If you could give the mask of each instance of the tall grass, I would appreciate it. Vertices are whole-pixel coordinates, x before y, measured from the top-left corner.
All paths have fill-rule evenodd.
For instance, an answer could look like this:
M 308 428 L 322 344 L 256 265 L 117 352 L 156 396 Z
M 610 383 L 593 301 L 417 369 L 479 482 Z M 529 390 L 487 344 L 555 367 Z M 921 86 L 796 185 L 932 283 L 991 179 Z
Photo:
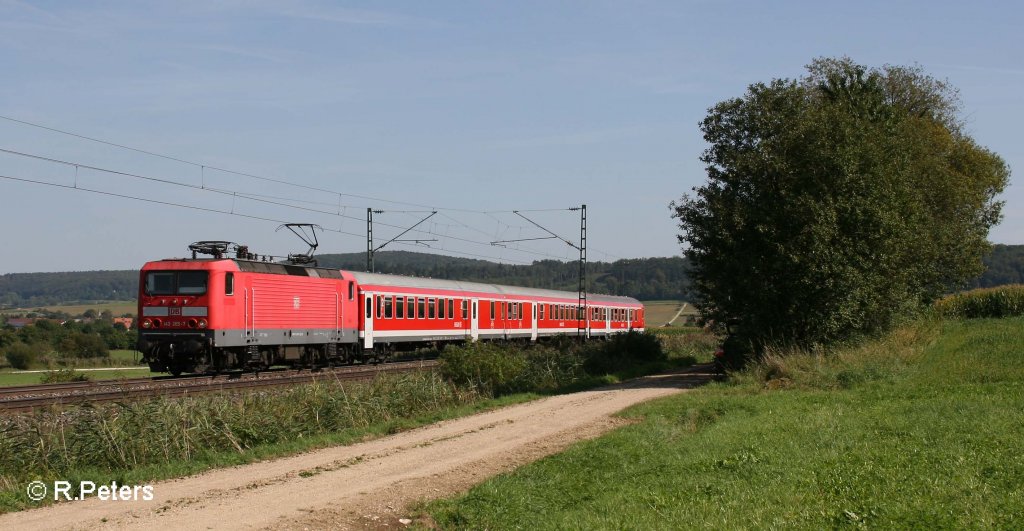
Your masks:
M 88 470 L 116 473 L 169 462 L 185 462 L 224 453 L 244 454 L 259 446 L 357 429 L 472 403 L 481 398 L 475 390 L 454 385 L 431 372 L 394 376 L 382 376 L 368 383 L 336 383 L 332 381 L 261 392 L 96 405 L 0 418 L 0 509 L 24 504 L 22 489 L 32 479 L 67 479 Z

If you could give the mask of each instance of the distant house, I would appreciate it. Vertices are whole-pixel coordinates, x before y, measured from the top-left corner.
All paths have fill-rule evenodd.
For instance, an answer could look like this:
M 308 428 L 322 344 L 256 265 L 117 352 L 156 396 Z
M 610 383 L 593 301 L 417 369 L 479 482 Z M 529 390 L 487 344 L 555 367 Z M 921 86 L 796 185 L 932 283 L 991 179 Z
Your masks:
M 126 329 L 131 329 L 132 325 L 133 325 L 134 319 L 130 317 L 116 317 L 112 319 L 113 324 L 120 324 L 124 325 Z
M 7 318 L 7 324 L 12 327 L 16 329 L 20 329 L 33 324 L 39 319 L 35 318 Z

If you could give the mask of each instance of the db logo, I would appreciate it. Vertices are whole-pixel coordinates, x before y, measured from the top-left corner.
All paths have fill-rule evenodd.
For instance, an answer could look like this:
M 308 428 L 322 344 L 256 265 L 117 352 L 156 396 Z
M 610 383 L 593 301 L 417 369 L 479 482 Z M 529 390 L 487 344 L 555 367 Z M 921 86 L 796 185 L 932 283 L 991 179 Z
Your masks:
M 169 308 L 168 313 L 169 311 L 169 316 L 181 316 L 182 314 L 182 310 L 179 306 L 179 308 Z

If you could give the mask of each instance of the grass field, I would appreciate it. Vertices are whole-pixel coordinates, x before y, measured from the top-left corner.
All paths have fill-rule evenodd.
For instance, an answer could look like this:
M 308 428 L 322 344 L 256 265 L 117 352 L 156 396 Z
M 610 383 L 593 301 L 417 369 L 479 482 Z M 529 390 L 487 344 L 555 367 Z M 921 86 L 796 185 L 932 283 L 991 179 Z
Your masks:
M 126 378 L 136 378 L 151 375 L 147 366 L 137 365 L 136 359 L 141 355 L 135 350 L 111 350 L 109 362 L 111 366 L 119 368 L 132 368 L 125 370 L 92 370 L 84 372 L 90 380 L 108 380 Z M 27 385 L 39 383 L 44 373 L 19 371 L 11 369 L 2 369 L 0 373 L 0 387 L 19 385 Z M 32 370 L 45 370 L 45 367 L 39 367 Z
M 98 314 L 105 310 L 109 310 L 116 318 L 126 313 L 134 314 L 137 313 L 137 303 L 134 301 L 107 301 L 93 303 L 60 305 L 26 308 L 8 309 L 0 310 L 0 314 L 7 315 L 18 315 L 40 310 L 41 309 L 54 312 L 63 312 L 73 315 L 80 315 L 89 309 L 94 309 Z
M 649 328 L 661 327 L 675 316 L 685 301 L 679 301 L 672 300 L 668 301 L 644 301 L 646 323 Z M 687 303 L 682 315 L 672 324 L 675 326 L 683 326 L 686 315 L 696 315 L 697 311 L 692 304 Z
M 805 355 L 773 360 L 726 383 L 712 384 L 697 391 L 645 404 L 623 413 L 639 422 L 482 484 L 461 497 L 428 505 L 425 509 L 442 528 L 644 529 L 695 528 L 790 528 L 813 529 L 844 527 L 918 528 L 1022 528 L 1024 524 L 1024 344 L 1024 318 L 920 323 L 900 330 L 883 340 L 823 358 Z

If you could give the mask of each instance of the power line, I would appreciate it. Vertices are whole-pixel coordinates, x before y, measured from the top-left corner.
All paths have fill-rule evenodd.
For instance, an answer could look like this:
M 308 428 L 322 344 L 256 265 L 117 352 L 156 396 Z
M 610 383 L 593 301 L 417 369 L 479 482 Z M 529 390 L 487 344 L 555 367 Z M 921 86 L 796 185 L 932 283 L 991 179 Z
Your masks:
M 200 186 L 190 185 L 178 182 L 91 167 L 84 164 L 78 164 L 5 150 L 1 151 L 72 165 L 78 168 L 85 168 L 160 182 L 205 190 L 206 170 L 212 170 L 238 176 L 339 196 L 338 204 L 308 201 L 249 193 L 229 192 L 234 196 L 258 201 L 260 197 L 309 204 L 320 204 L 324 206 L 336 206 L 340 208 L 357 208 L 353 206 L 341 204 L 340 197 L 349 197 L 392 204 L 405 205 L 441 211 L 470 213 L 487 215 L 493 218 L 492 214 L 513 214 L 516 210 L 483 210 L 443 207 L 341 192 L 337 191 L 215 166 L 89 136 L 0 114 L 3 120 L 121 149 L 135 152 L 200 168 L 202 177 Z M 531 251 L 517 246 L 512 248 L 519 252 L 553 258 L 561 258 L 553 254 Z M 518 212 L 553 212 L 567 209 L 542 209 L 518 210 Z M 270 204 L 295 208 L 302 208 L 291 205 L 267 201 Z M 309 211 L 344 217 L 341 213 L 333 213 L 314 210 Z M 464 242 L 484 245 L 485 243 L 462 239 Z M 593 249 L 602 254 L 615 257 L 616 255 Z M 346 216 L 350 219 L 357 220 L 361 219 L 353 216 Z M 443 236 L 432 232 L 425 232 L 435 236 Z M 500 220 L 494 218 L 500 224 L 504 223 Z M 214 189 L 220 193 L 226 191 Z M 468 225 L 459 223 L 469 229 Z
M 429 205 L 400 201 L 395 201 L 377 197 L 346 193 L 292 182 L 281 179 L 263 176 L 219 167 L 177 157 L 163 154 L 63 130 L 3 115 L 0 115 L 1 119 L 81 139 L 160 158 L 194 166 L 203 170 L 207 169 L 259 180 L 325 193 L 387 203 L 413 206 L 435 210 L 440 208 Z M 445 208 L 442 210 L 469 212 L 481 212 L 477 210 L 450 208 Z
M 288 223 L 288 221 L 279 219 L 212 208 L 147 198 L 113 192 L 32 179 L 0 174 L 0 179 L 18 182 L 34 184 L 57 188 L 90 193 L 100 195 L 132 200 L 199 211 L 235 216 L 243 218 L 276 223 Z M 445 252 L 484 259 L 492 261 L 504 261 L 516 263 L 522 265 L 528 265 L 528 262 L 515 261 L 491 256 L 444 249 Z M 324 231 L 355 237 L 362 239 L 365 235 L 335 229 L 323 228 Z
M 267 204 L 285 207 L 308 212 L 340 217 L 344 219 L 361 220 L 361 218 L 337 212 L 293 205 L 280 201 L 301 201 L 290 198 L 283 198 L 276 196 L 249 193 L 195 185 L 178 181 L 109 169 L 71 161 L 17 151 L 4 148 L 0 148 L 0 152 L 73 167 L 77 169 L 82 168 L 132 178 L 206 192 L 215 193 L 236 198 L 242 198 Z M 481 246 L 488 246 L 490 243 L 449 235 L 444 235 L 432 230 L 417 229 L 412 232 L 430 235 Z M 537 256 L 556 258 L 553 254 L 516 247 L 516 251 Z M 379 223 L 383 226 L 400 230 L 405 230 L 402 226 L 389 223 Z M 421 212 L 405 210 L 396 212 L 406 213 Z

